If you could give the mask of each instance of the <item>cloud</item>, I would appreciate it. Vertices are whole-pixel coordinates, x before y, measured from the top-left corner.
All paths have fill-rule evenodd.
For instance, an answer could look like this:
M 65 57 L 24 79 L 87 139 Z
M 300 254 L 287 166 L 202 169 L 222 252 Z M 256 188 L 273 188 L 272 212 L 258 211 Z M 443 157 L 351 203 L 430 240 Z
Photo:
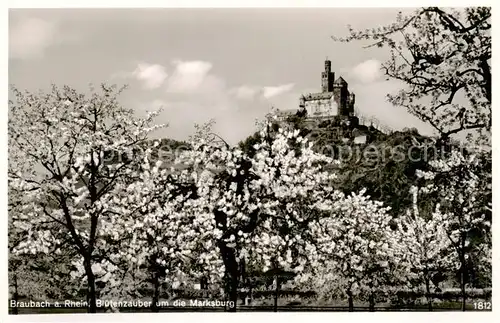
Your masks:
M 253 99 L 259 91 L 260 90 L 256 87 L 244 85 L 231 89 L 230 93 L 239 99 L 248 100 L 249 100 Z
M 204 61 L 182 61 L 178 60 L 173 62 L 175 69 L 172 75 L 167 82 L 167 92 L 174 93 L 190 93 L 205 89 L 209 89 L 213 86 L 221 86 L 214 83 L 221 83 L 219 79 L 214 77 L 208 77 L 208 73 L 212 68 L 212 64 Z
M 132 76 L 138 80 L 143 83 L 144 88 L 149 89 L 154 89 L 158 88 L 162 86 L 168 75 L 165 70 L 165 69 L 162 65 L 154 64 L 143 63 L 139 63 L 136 69 L 132 72 Z
M 36 18 L 23 18 L 15 23 L 9 30 L 9 58 L 27 59 L 42 58 L 48 47 L 59 41 L 57 33 L 57 27 L 55 23 Z
M 294 87 L 293 83 L 274 86 L 251 85 L 243 84 L 239 86 L 227 86 L 225 79 L 218 75 L 213 73 L 213 63 L 201 60 L 186 61 L 182 60 L 172 61 L 172 66 L 167 68 L 169 75 L 163 80 L 164 97 L 147 99 L 141 104 L 137 103 L 137 109 L 143 114 L 161 106 L 165 108 L 158 119 L 169 124 L 168 128 L 162 130 L 154 135 L 180 139 L 184 139 L 194 131 L 193 124 L 198 123 L 203 123 L 213 118 L 217 121 L 214 130 L 233 145 L 255 131 L 255 119 L 264 117 L 270 108 L 271 100 L 274 106 L 296 106 L 298 98 L 291 93 L 287 93 Z M 147 65 L 137 69 L 135 74 L 151 76 L 154 69 Z M 270 99 L 265 102 L 262 98 Z M 127 73 L 129 78 L 131 73 Z
M 371 59 L 363 62 L 359 64 L 352 68 L 350 74 L 354 77 L 360 82 L 365 84 L 372 83 L 376 81 L 380 78 L 381 74 L 381 62 L 375 59 Z
M 278 86 L 269 86 L 263 87 L 263 97 L 268 99 L 272 97 L 280 95 L 289 91 L 294 87 L 294 83 L 288 83 L 290 84 L 286 84 Z

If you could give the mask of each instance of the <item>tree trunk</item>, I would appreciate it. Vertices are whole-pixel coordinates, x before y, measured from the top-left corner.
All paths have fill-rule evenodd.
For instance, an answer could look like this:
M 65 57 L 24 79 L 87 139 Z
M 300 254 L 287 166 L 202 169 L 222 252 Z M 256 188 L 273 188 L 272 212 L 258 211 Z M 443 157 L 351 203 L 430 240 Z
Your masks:
M 351 290 L 350 289 L 347 291 L 348 299 L 349 312 L 353 312 L 354 311 L 353 298 Z
M 462 302 L 461 307 L 462 311 L 466 311 L 466 299 L 465 280 L 465 267 L 466 266 L 462 265 L 461 276 L 461 290 Z
M 200 289 L 203 290 L 208 290 L 208 280 L 206 276 L 202 276 L 200 279 Z
M 426 286 L 426 293 L 428 304 L 428 310 L 431 311 L 432 311 L 432 296 L 430 290 L 430 281 L 428 277 L 426 277 L 426 282 L 425 280 Z
M 159 312 L 158 302 L 159 302 L 160 287 L 160 283 L 158 270 L 159 269 L 155 268 L 153 274 L 153 291 L 152 306 L 151 311 L 154 312 Z
M 220 241 L 219 246 L 225 267 L 225 276 L 226 282 L 225 286 L 226 298 L 235 305 L 229 308 L 228 311 L 231 312 L 236 312 L 237 303 L 238 299 L 238 288 L 239 270 L 238 265 L 235 254 L 233 249 L 227 247 L 225 241 Z
M 238 279 L 237 275 L 233 274 L 232 273 L 229 277 L 228 286 L 228 290 L 227 292 L 229 301 L 232 302 L 233 306 L 231 307 L 230 305 L 229 309 L 229 312 L 236 312 L 236 308 L 238 299 Z
M 242 260 L 240 260 L 239 272 L 240 272 L 239 276 L 240 286 L 246 289 L 247 287 L 246 270 L 245 266 L 245 262 L 242 258 Z M 241 297 L 240 298 L 242 302 L 242 304 L 246 305 L 246 299 L 248 295 L 248 292 L 243 292 L 245 293 L 241 293 Z
M 370 292 L 369 299 L 369 310 L 370 312 L 374 312 L 375 310 L 375 300 L 374 293 L 372 292 Z
M 461 268 L 461 277 L 460 282 L 462 301 L 461 307 L 462 311 L 466 311 L 466 289 L 465 291 L 466 280 L 467 270 L 465 256 L 465 244 L 466 234 L 462 233 L 461 242 L 461 252 L 460 256 Z
M 87 290 L 87 312 L 90 313 L 97 313 L 96 299 L 95 276 L 92 270 L 90 258 L 85 258 L 87 259 L 84 259 L 85 270 L 87 278 L 88 283 Z
M 19 314 L 18 313 L 17 303 L 19 298 L 18 289 L 17 275 L 14 271 L 13 282 L 14 280 L 14 293 L 13 298 L 16 303 L 16 306 L 13 307 L 13 314 L 15 315 Z
M 278 310 L 278 303 L 280 288 L 280 280 L 278 275 L 277 274 L 275 278 L 276 280 L 276 286 L 274 300 L 274 312 L 277 312 Z
M 465 275 L 464 270 L 462 270 L 461 277 L 461 286 L 462 302 L 462 306 L 461 304 L 462 311 L 466 311 L 466 298 L 465 281 Z

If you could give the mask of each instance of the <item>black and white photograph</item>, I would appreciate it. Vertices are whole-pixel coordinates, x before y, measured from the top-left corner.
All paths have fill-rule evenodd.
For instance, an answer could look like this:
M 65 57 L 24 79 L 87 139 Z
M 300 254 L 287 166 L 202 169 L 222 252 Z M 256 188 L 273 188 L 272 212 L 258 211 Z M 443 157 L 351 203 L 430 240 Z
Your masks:
M 492 15 L 490 7 L 368 7 L 190 8 L 8 8 L 8 109 L 6 113 L 8 246 L 4 246 L 8 260 L 8 317 L 79 314 L 116 316 L 124 314 L 260 312 L 368 312 L 493 312 L 492 291 L 493 192 L 492 185 Z

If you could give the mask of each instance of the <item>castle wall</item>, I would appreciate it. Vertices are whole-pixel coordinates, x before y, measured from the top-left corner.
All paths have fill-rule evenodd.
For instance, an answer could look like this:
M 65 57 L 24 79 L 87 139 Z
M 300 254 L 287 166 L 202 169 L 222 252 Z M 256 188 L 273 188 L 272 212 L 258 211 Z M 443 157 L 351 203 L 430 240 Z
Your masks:
M 334 116 L 338 114 L 338 107 L 332 96 L 332 99 L 327 99 L 309 100 L 305 102 L 305 107 L 308 116 L 312 117 L 317 116 Z

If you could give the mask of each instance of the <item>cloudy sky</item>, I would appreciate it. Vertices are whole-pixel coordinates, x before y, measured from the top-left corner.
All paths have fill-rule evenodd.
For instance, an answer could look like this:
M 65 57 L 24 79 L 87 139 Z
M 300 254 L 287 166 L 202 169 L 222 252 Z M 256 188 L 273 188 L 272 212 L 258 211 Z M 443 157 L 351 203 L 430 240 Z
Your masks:
M 89 83 L 98 84 L 104 82 L 130 86 L 120 99 L 125 106 L 135 109 L 139 115 L 159 107 L 165 108 L 157 122 L 170 124 L 160 135 L 182 140 L 192 133 L 194 123 L 203 123 L 212 118 L 216 120 L 216 131 L 233 144 L 254 132 L 256 118 L 262 119 L 272 106 L 284 110 L 297 108 L 300 94 L 320 91 L 321 74 L 326 56 L 332 61 L 332 70 L 348 82 L 350 90 L 356 94 L 357 109 L 366 117 L 376 117 L 384 125 L 392 128 L 417 127 L 423 134 L 429 134 L 429 128 L 400 108 L 395 108 L 386 102 L 385 95 L 397 91 L 399 84 L 387 80 L 380 74 L 379 63 L 387 58 L 387 51 L 362 49 L 363 43 L 344 44 L 335 42 L 329 37 L 346 35 L 348 23 L 358 30 L 392 22 L 400 9 L 369 9 L 318 8 L 314 9 L 65 9 L 9 10 L 9 82 L 19 88 L 31 90 L 48 89 L 51 83 L 71 85 L 85 92 Z

